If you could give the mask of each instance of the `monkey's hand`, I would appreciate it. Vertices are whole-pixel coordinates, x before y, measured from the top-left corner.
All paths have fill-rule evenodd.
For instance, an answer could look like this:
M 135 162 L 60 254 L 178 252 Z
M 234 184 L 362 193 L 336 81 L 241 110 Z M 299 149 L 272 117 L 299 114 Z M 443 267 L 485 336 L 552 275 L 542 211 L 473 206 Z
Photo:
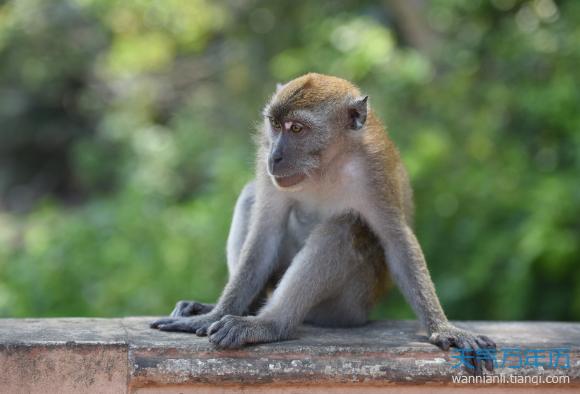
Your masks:
M 248 316 L 242 317 L 238 316 L 226 315 L 210 326 L 208 331 L 209 341 L 218 347 L 223 348 L 237 348 L 246 344 L 272 342 L 280 340 L 285 338 L 284 332 L 281 328 L 279 324 L 274 321 L 252 316 Z
M 207 335 L 207 331 L 211 324 L 219 320 L 223 315 L 213 312 L 205 314 L 191 317 L 172 317 L 159 319 L 149 325 L 151 328 L 155 328 L 164 331 L 185 332 L 197 334 L 199 336 L 203 336 Z
M 494 341 L 485 335 L 477 335 L 456 327 L 446 322 L 430 334 L 429 342 L 447 351 L 451 347 L 461 349 L 462 355 L 468 364 L 464 366 L 466 371 L 475 375 L 482 375 L 484 366 L 488 371 L 493 371 L 493 358 L 489 357 L 489 353 L 495 351 L 496 345 Z

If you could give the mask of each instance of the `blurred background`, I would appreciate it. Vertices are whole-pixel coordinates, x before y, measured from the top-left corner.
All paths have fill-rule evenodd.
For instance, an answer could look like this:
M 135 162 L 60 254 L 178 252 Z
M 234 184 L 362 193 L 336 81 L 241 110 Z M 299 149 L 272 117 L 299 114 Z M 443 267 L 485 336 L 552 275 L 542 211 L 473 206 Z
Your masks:
M 0 316 L 107 316 L 168 314 L 178 299 L 216 300 L 227 278 L 224 249 L 234 201 L 243 184 L 252 177 L 253 153 L 251 134 L 275 85 L 309 71 L 338 75 L 356 82 L 370 97 L 374 109 L 387 124 L 411 174 L 417 205 L 416 228 L 444 308 L 451 319 L 580 320 L 580 1 L 530 0 L 347 1 L 181 0 L 16 0 L 0 2 Z M 374 318 L 414 318 L 398 291 L 375 308 Z

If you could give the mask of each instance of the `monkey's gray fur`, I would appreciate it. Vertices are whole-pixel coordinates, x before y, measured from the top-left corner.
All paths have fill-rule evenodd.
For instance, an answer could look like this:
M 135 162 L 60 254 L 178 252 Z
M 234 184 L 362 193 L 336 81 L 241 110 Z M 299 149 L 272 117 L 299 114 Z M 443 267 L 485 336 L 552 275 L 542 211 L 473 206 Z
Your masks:
M 495 348 L 495 343 L 488 337 L 467 332 L 449 323 L 440 305 L 420 247 L 412 230 L 412 191 L 398 152 L 378 119 L 370 109 L 367 100 L 354 85 L 342 79 L 316 74 L 308 74 L 279 87 L 264 111 L 264 122 L 259 132 L 256 178 L 245 186 L 237 201 L 227 244 L 228 283 L 215 306 L 191 301 L 179 301 L 170 317 L 155 321 L 151 326 L 164 331 L 185 331 L 207 336 L 218 347 L 231 348 L 254 343 L 279 341 L 291 337 L 296 327 L 303 322 L 326 326 L 357 326 L 367 322 L 369 312 L 387 283 L 387 269 L 426 329 L 431 342 L 446 350 L 450 347 L 466 348 L 474 356 L 479 348 Z M 484 366 L 473 356 L 474 372 L 480 374 Z M 491 370 L 494 365 L 486 361 L 485 367 Z

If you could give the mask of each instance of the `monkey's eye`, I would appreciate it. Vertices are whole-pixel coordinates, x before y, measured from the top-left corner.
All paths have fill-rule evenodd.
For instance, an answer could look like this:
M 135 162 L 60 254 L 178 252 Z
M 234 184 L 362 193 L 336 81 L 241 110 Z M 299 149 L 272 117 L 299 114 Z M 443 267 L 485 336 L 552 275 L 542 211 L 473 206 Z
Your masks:
M 303 128 L 303 126 L 299 124 L 295 123 L 293 123 L 290 129 L 293 133 L 299 133 Z
M 278 120 L 271 118 L 271 124 L 274 129 L 281 129 L 282 127 L 282 125 Z

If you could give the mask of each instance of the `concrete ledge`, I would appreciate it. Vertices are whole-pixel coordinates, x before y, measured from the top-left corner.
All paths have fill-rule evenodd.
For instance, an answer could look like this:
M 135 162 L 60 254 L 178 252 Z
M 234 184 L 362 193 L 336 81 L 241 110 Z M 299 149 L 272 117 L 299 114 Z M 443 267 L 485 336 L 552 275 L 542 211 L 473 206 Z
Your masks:
M 501 348 L 544 349 L 569 348 L 570 368 L 527 367 L 523 368 L 499 368 L 494 374 L 507 376 L 538 376 L 543 377 L 568 376 L 570 382 L 557 384 L 512 384 L 478 385 L 453 383 L 452 377 L 466 374 L 452 365 L 456 362 L 448 352 L 443 352 L 428 343 L 414 321 L 388 321 L 374 322 L 364 327 L 349 329 L 324 329 L 304 326 L 300 331 L 299 339 L 250 347 L 239 350 L 218 351 L 206 339 L 187 334 L 162 332 L 147 328 L 151 318 L 98 319 L 0 319 L 0 393 L 45 393 L 205 392 L 209 393 L 240 392 L 334 392 L 338 393 L 377 392 L 411 392 L 427 388 L 432 392 L 465 391 L 479 388 L 489 392 L 503 392 L 508 389 L 578 392 L 580 388 L 580 324 L 548 322 L 456 322 L 460 326 L 492 336 Z

